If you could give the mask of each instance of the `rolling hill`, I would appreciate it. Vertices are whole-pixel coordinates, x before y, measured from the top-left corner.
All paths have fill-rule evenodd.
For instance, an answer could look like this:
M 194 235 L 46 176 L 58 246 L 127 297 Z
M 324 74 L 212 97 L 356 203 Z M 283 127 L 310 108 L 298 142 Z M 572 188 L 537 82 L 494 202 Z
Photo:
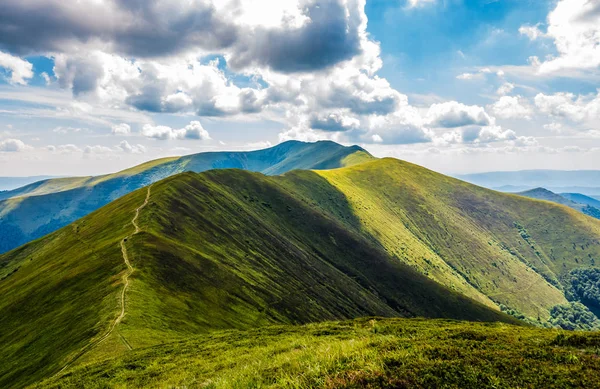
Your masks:
M 279 174 L 295 169 L 326 169 L 343 167 L 374 158 L 358 146 L 345 147 L 333 142 L 325 142 L 308 143 L 293 141 L 289 141 L 268 149 L 246 152 L 208 152 L 181 157 L 167 158 L 151 161 L 117 173 L 94 177 L 69 177 L 40 181 L 15 190 L 0 193 L 0 253 L 8 251 L 25 243 L 54 231 L 80 218 L 122 196 L 132 191 L 172 175 L 186 171 L 200 172 L 212 169 L 237 168 L 273 175 Z
M 554 323 L 569 315 L 568 298 L 579 271 L 593 268 L 600 255 L 600 222 L 567 207 L 477 187 L 406 162 L 385 157 L 334 170 L 294 171 L 276 177 L 234 169 L 179 174 L 130 193 L 64 228 L 0 256 L 0 335 L 1 353 L 0 387 L 12 382 L 22 386 L 52 375 L 69 377 L 79 365 L 116 357 L 135 350 L 223 330 L 246 330 L 274 324 L 294 324 L 368 316 L 450 318 L 467 320 L 517 322 L 499 310 L 540 325 Z
M 557 194 L 544 188 L 536 188 L 528 191 L 517 193 L 520 195 L 531 198 L 549 201 L 569 207 L 590 216 L 600 220 L 600 209 L 595 206 L 596 204 L 600 204 L 600 202 L 590 197 L 576 193 L 566 194 Z

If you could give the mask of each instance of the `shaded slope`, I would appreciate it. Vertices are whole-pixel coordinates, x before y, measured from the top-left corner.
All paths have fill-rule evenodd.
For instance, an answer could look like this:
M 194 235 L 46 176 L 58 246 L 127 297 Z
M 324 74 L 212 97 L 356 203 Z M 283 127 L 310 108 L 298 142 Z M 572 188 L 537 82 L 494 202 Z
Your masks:
M 459 181 L 406 162 L 387 158 L 343 169 L 316 172 L 345 197 L 351 207 L 339 207 L 326 186 L 316 185 L 308 172 L 290 172 L 280 179 L 290 189 L 302 194 L 308 204 L 327 213 L 386 249 L 389 254 L 450 288 L 465 294 L 485 304 L 502 304 L 534 319 L 548 320 L 550 310 L 554 305 L 566 303 L 562 285 L 559 280 L 573 268 L 592 266 L 600 256 L 600 222 L 562 206 L 528 199 L 519 196 L 499 193 Z
M 372 159 L 371 155 L 357 146 L 345 147 L 333 142 L 306 143 L 294 141 L 289 141 L 268 149 L 248 152 L 210 152 L 181 157 L 165 158 L 148 162 L 114 174 L 92 177 L 61 178 L 38 182 L 13 191 L 0 193 L 0 221 L 0 254 L 60 228 L 132 191 L 172 175 L 186 171 L 202 172 L 211 169 L 237 168 L 269 174 L 278 174 L 295 169 L 326 169 L 346 166 Z
M 133 192 L 67 227 L 0 257 L 0 327 L 7 330 L 0 333 L 1 350 L 0 386 L 26 384 L 56 372 L 85 350 L 79 362 L 126 352 L 128 346 L 134 349 L 217 329 L 245 329 L 273 323 L 303 323 L 314 321 L 344 319 L 368 315 L 446 317 L 474 320 L 515 322 L 511 318 L 437 284 L 398 261 L 363 235 L 349 230 L 341 223 L 311 207 L 280 184 L 283 179 L 239 170 L 216 170 L 200 174 L 184 173 L 153 184 L 151 195 L 137 222 L 142 230 L 125 241 L 128 259 L 135 270 L 128 278 L 125 315 L 105 341 L 94 345 L 97 338 L 102 338 L 122 310 L 123 275 L 128 272 L 119 243 L 131 233 L 131 219 L 148 192 L 144 189 Z M 344 206 L 342 195 L 330 186 L 329 193 L 340 200 L 340 208 Z M 308 172 L 319 186 L 327 183 L 315 173 Z

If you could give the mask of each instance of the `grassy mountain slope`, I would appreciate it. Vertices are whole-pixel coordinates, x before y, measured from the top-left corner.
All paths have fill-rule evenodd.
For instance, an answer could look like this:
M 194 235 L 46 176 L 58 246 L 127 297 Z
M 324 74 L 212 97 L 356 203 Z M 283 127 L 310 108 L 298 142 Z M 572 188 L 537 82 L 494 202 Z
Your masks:
M 600 256 L 600 222 L 562 206 L 497 192 L 474 186 L 406 162 L 387 158 L 342 169 L 318 172 L 291 172 L 284 176 L 285 185 L 303 195 L 307 203 L 345 223 L 347 227 L 366 236 L 383 247 L 391 255 L 422 273 L 454 290 L 461 292 L 485 304 L 502 304 L 531 318 L 547 320 L 551 306 L 566 303 L 560 278 L 574 268 L 593 265 Z M 328 191 L 327 186 L 333 186 L 349 202 L 349 207 L 340 208 Z M 328 185 L 319 186 L 314 184 L 311 174 L 322 176 Z
M 280 326 L 241 331 L 225 331 L 192 338 L 185 341 L 135 351 L 121 358 L 100 361 L 73 370 L 66 375 L 40 383 L 36 388 L 90 388 L 113 387 L 144 388 L 166 387 L 181 388 L 360 388 L 538 388 L 597 387 L 600 380 L 599 336 L 595 333 L 570 334 L 564 331 L 520 327 L 497 323 L 469 323 L 444 320 L 396 319 L 376 318 L 342 322 L 331 322 L 298 326 Z
M 599 202 L 587 196 L 578 194 L 567 194 L 566 196 L 560 195 L 543 188 L 537 188 L 527 191 L 518 193 L 518 194 L 526 197 L 549 201 L 564 205 L 571 208 L 579 211 L 589 216 L 600 219 L 600 209 L 592 205 Z M 575 201 L 576 198 L 582 200 L 582 202 Z
M 515 322 L 512 318 L 438 284 L 399 261 L 363 234 L 348 229 L 345 224 L 307 203 L 285 185 L 286 177 L 271 177 L 239 170 L 214 170 L 200 174 L 184 173 L 153 184 L 148 203 L 141 211 L 137 222 L 142 230 L 133 236 L 132 218 L 148 193 L 146 189 L 135 191 L 62 229 L 0 257 L 0 329 L 1 358 L 0 387 L 25 385 L 57 372 L 63 367 L 167 341 L 180 340 L 194 334 L 222 329 L 246 329 L 274 323 L 293 324 L 373 315 L 407 317 L 417 316 Z M 344 196 L 330 185 L 327 193 L 344 213 Z M 327 182 L 315 172 L 309 172 L 315 185 L 324 186 Z M 129 275 L 122 249 L 135 270 Z M 122 311 L 126 314 L 121 322 L 117 319 Z M 358 226 L 359 219 L 347 221 Z
M 278 174 L 295 169 L 327 169 L 348 166 L 374 158 L 358 146 L 345 147 L 333 142 L 308 143 L 289 141 L 268 149 L 246 152 L 215 152 L 203 153 L 176 158 L 165 158 L 148 162 L 114 174 L 92 177 L 83 177 L 52 179 L 35 183 L 13 191 L 0 193 L 0 221 L 0 254 L 60 228 L 132 191 L 172 175 L 186 171 L 202 172 L 210 169 L 237 168 L 269 174 Z

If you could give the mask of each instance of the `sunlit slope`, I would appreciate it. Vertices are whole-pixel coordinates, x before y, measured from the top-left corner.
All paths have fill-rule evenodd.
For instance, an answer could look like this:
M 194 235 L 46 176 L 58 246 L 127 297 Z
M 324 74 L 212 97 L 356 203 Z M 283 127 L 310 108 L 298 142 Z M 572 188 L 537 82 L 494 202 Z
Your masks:
M 559 278 L 575 267 L 591 266 L 600 256 L 600 222 L 566 207 L 484 189 L 434 172 L 406 162 L 387 158 L 343 169 L 313 173 L 293 172 L 285 175 L 281 180 L 284 185 L 302 194 L 310 205 L 325 212 L 380 245 L 391 255 L 433 279 L 484 303 L 496 302 L 517 310 L 534 319 L 546 319 L 552 306 L 566 302 Z M 313 174 L 319 174 L 328 185 L 315 185 Z M 332 196 L 328 186 L 332 186 L 342 195 Z M 339 207 L 340 198 L 348 202 L 349 206 Z
M 0 387 L 21 386 L 83 362 L 116 355 L 135 349 L 218 329 L 245 329 L 275 323 L 293 324 L 374 315 L 404 317 L 416 316 L 515 322 L 509 317 L 435 283 L 388 254 L 383 248 L 360 233 L 348 229 L 345 224 L 312 207 L 280 183 L 281 179 L 238 170 L 214 170 L 206 173 L 184 173 L 153 184 L 148 203 L 139 213 L 140 233 L 133 235 L 132 219 L 148 193 L 146 188 L 131 193 L 69 226 L 0 257 L 0 328 L 1 356 Z M 120 245 L 125 236 L 128 259 L 135 270 L 128 278 L 128 288 L 124 291 L 124 275 L 127 271 Z M 112 326 L 122 309 L 122 295 L 126 301 L 123 321 Z M 316 173 L 310 172 L 316 186 L 327 182 Z M 331 196 L 342 196 L 331 184 L 328 190 Z
M 269 174 L 279 174 L 295 169 L 326 169 L 343 167 L 373 159 L 371 155 L 357 146 L 345 147 L 333 142 L 306 143 L 294 141 L 289 141 L 268 149 L 246 152 L 208 152 L 181 157 L 167 158 L 151 161 L 117 173 L 93 177 L 82 177 L 53 179 L 39 182 L 11 191 L 0 193 L 0 213 L 0 254 L 60 228 L 132 191 L 172 175 L 187 171 L 201 172 L 211 169 L 237 168 Z
M 499 323 L 479 323 L 438 320 L 366 318 L 352 321 L 318 323 L 302 326 L 275 326 L 243 331 L 221 331 L 176 342 L 134 351 L 122 357 L 97 362 L 70 370 L 67 374 L 40 383 L 36 388 L 121 388 L 296 388 L 300 389 L 317 388 L 457 388 L 466 389 L 497 388 L 597 388 L 600 382 L 600 360 L 597 355 L 600 339 L 597 333 L 568 333 L 564 331 L 515 326 Z

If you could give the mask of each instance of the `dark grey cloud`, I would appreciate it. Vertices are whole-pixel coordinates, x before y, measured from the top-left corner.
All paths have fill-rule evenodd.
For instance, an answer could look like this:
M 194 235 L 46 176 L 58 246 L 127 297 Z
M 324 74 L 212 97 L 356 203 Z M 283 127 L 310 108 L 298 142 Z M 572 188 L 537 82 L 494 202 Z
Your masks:
M 361 52 L 359 33 L 360 19 L 348 17 L 344 6 L 336 1 L 320 1 L 312 4 L 305 8 L 305 14 L 311 21 L 300 28 L 286 30 L 258 29 L 244 39 L 243 44 L 238 47 L 237 55 L 232 58 L 230 64 L 234 69 L 253 64 L 269 66 L 275 70 L 283 72 L 303 72 L 326 68 L 342 61 L 350 59 Z
M 164 8 L 159 1 L 120 0 L 104 3 L 98 3 L 55 0 L 38 0 L 33 7 L 31 1 L 11 0 L 3 0 L 0 5 L 0 46 L 20 55 L 38 52 L 67 52 L 73 44 L 91 43 L 96 41 L 110 44 L 115 52 L 126 56 L 149 57 L 172 55 L 193 47 L 200 47 L 207 50 L 224 48 L 235 44 L 238 31 L 225 20 L 217 19 L 213 6 L 194 4 L 181 13 L 181 7 Z
M 57 0 L 1 0 L 0 5 L 0 49 L 19 55 L 50 52 L 67 53 L 84 45 L 92 45 L 129 58 L 151 58 L 168 56 L 191 50 L 219 52 L 227 51 L 232 54 L 230 64 L 232 68 L 237 70 L 250 65 L 265 66 L 284 73 L 309 71 L 323 69 L 349 59 L 360 53 L 360 9 L 348 9 L 340 0 L 315 0 L 304 6 L 304 14 L 311 19 L 301 27 L 282 26 L 270 28 L 233 25 L 233 18 L 218 12 L 212 4 L 193 2 L 187 3 L 152 0 L 116 0 L 98 3 Z

